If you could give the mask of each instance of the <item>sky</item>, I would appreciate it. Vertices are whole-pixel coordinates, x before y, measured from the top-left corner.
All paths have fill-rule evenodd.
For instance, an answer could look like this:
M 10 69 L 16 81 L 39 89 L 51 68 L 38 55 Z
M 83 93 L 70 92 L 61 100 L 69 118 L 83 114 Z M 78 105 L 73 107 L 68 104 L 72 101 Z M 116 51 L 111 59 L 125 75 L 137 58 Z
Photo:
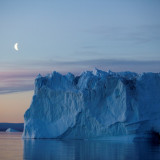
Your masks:
M 10 94 L 1 94 L 0 97 L 0 122 L 7 122 L 16 123 L 23 122 L 24 120 L 23 116 L 25 111 L 29 108 L 31 101 L 33 93 L 33 91 L 29 91 L 25 92 L 18 92 Z
M 0 3 L 0 48 L 0 110 L 5 116 L 11 107 L 15 108 L 19 105 L 17 92 L 23 93 L 30 100 L 33 94 L 35 77 L 40 73 L 43 75 L 53 72 L 55 70 L 63 74 L 71 72 L 77 75 L 86 70 L 93 70 L 95 67 L 103 70 L 122 71 L 131 71 L 140 73 L 145 72 L 160 72 L 160 0 L 82 0 L 78 1 L 72 0 L 14 0 L 1 0 Z M 11 100 L 15 95 L 14 105 L 6 104 L 4 96 Z M 29 102 L 24 101 L 21 108 L 29 107 Z M 0 122 L 8 121 L 5 117 L 0 117 Z M 14 48 L 14 43 L 18 43 L 18 52 Z M 15 118 L 15 122 L 24 120 Z M 7 106 L 5 111 L 1 110 L 4 106 Z M 14 118 L 8 120 L 14 122 Z M 22 113 L 18 114 L 22 117 Z M 17 108 L 17 113 L 20 113 Z

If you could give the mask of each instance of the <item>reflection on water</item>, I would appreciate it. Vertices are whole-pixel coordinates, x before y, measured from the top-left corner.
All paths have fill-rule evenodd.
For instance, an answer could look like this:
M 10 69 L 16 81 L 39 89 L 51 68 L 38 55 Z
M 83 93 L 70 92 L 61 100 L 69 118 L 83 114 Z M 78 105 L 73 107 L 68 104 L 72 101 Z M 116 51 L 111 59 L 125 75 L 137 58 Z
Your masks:
M 73 140 L 69 141 L 47 140 L 25 140 L 24 143 L 24 159 L 43 159 L 74 160 L 78 160 L 76 159 L 85 160 L 91 159 L 94 160 L 106 159 L 113 160 L 119 160 L 144 159 L 152 159 L 150 160 L 156 159 L 160 159 L 160 146 L 153 146 L 147 143 L 125 143 L 106 141 L 91 141 Z
M 135 143 L 127 143 L 112 141 L 93 141 L 87 140 L 89 141 L 77 140 L 54 140 L 50 139 L 46 140 L 43 139 L 39 140 L 38 139 L 34 140 L 21 140 L 21 134 L 12 134 L 0 133 L 0 160 L 17 160 L 21 159 L 28 160 L 52 160 L 50 159 L 57 160 L 90 160 L 88 159 L 97 160 L 105 159 L 112 160 L 142 160 L 148 159 L 152 160 L 156 160 L 160 159 L 160 145 L 152 145 L 148 143 L 141 142 Z
M 10 133 L 0 132 L 0 160 L 22 160 L 23 158 L 23 141 L 21 139 L 21 134 L 23 133 Z

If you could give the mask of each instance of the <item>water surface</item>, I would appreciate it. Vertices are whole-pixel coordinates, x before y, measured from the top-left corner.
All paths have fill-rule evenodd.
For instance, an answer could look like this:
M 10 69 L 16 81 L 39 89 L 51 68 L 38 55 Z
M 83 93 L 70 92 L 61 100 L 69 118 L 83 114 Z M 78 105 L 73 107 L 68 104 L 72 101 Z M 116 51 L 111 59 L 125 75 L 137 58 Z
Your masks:
M 21 159 L 28 160 L 51 160 L 49 159 L 58 160 L 91 160 L 89 159 L 96 160 L 137 160 L 160 160 L 160 146 L 144 142 L 135 142 L 137 143 L 129 142 L 112 141 L 82 140 L 57 140 L 47 139 L 25 140 L 21 139 L 21 133 L 0 133 L 0 160 L 17 160 Z

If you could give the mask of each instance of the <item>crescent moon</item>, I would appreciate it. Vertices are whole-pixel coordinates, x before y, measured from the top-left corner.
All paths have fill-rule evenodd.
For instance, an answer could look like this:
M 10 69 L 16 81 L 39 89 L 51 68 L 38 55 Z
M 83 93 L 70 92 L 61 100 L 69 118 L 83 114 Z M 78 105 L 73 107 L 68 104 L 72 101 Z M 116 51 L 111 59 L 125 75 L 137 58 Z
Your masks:
M 15 43 L 14 48 L 17 52 L 19 50 L 18 47 L 18 43 Z

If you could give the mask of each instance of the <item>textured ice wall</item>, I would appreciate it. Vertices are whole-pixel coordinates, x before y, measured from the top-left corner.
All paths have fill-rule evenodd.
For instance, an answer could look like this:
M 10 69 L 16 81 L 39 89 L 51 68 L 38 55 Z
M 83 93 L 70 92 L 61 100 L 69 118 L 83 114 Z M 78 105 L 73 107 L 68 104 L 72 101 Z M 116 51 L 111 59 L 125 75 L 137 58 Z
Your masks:
M 144 134 L 153 130 L 160 133 L 160 73 L 145 73 L 140 75 L 135 73 L 129 72 L 114 73 L 110 71 L 106 72 L 95 69 L 94 71 L 87 71 L 76 77 L 72 74 L 62 75 L 56 72 L 44 77 L 38 76 L 35 81 L 35 91 L 30 108 L 26 112 L 24 116 L 25 120 L 23 138 L 71 138 L 75 139 L 98 138 L 103 138 L 112 136 L 129 135 L 135 135 Z

